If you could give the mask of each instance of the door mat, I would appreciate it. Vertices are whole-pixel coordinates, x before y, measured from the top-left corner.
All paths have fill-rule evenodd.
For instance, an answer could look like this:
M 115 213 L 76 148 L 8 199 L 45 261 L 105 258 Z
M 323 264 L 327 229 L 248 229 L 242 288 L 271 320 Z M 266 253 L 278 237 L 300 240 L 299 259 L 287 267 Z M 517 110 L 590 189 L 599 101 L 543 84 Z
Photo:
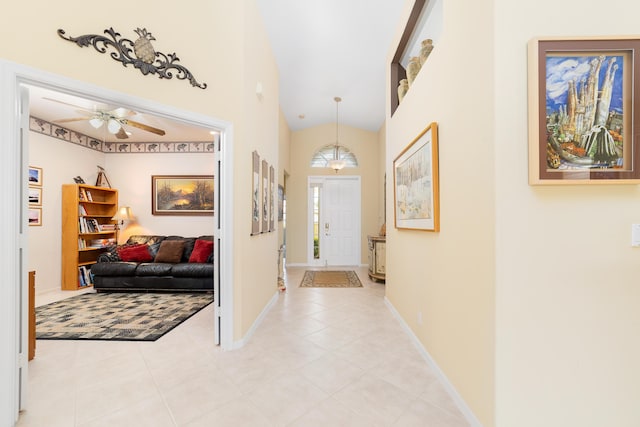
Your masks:
M 155 341 L 205 307 L 213 302 L 213 293 L 119 293 L 87 293 L 42 306 L 36 308 L 36 338 L 54 340 L 103 340 L 126 341 Z
M 363 287 L 355 271 L 317 271 L 307 270 L 304 274 L 300 287 L 321 287 L 325 288 L 329 287 L 336 288 L 340 288 Z

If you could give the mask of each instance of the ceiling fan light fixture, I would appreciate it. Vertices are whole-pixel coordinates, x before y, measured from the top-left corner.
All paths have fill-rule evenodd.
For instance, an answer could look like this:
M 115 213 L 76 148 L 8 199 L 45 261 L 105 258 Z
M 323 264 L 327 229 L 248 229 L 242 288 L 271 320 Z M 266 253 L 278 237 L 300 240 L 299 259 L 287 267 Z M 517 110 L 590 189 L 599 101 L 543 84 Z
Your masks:
M 89 120 L 90 125 L 96 129 L 98 129 L 103 125 L 103 121 L 101 118 L 95 117 Z
M 116 120 L 112 118 L 108 120 L 107 125 L 108 132 L 115 135 L 116 134 L 120 131 L 121 127 L 120 123 Z

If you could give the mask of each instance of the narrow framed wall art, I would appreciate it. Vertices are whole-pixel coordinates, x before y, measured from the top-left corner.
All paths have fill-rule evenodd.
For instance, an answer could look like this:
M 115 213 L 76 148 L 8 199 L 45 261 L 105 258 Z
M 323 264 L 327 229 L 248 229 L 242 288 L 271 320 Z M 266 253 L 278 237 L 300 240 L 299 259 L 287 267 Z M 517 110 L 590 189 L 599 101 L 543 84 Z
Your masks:
M 252 156 L 252 213 L 251 211 L 252 219 L 252 224 L 251 235 L 256 235 L 260 233 L 261 216 L 260 203 L 261 196 L 260 193 L 260 157 L 257 151 L 253 151 Z

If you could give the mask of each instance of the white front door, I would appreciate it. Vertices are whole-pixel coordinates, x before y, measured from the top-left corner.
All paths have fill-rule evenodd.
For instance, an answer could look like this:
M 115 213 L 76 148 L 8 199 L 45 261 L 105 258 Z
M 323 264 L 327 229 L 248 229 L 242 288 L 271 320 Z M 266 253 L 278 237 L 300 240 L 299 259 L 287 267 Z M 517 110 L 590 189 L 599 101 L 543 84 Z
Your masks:
M 336 266 L 359 265 L 361 256 L 360 231 L 361 190 L 360 177 L 353 176 L 345 177 L 310 177 L 309 183 L 310 205 L 310 219 L 309 223 L 310 237 L 309 264 L 321 266 Z

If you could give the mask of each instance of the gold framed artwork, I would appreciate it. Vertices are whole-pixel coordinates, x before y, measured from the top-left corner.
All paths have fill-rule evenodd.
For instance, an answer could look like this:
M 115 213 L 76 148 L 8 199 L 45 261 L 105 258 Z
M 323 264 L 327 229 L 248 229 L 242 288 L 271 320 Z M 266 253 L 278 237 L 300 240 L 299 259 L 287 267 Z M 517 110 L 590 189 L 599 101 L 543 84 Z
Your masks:
M 28 225 L 31 226 L 42 226 L 42 208 L 40 207 L 29 207 L 28 212 Z
M 260 207 L 260 157 L 257 151 L 253 151 L 252 156 L 252 224 L 251 235 L 256 235 L 260 233 L 261 214 Z
M 262 226 L 261 230 L 264 233 L 268 232 L 268 214 L 269 210 L 268 199 L 268 164 L 266 160 L 262 160 L 262 216 L 261 224 Z
M 41 206 L 42 204 L 42 187 L 38 187 L 30 186 L 28 188 L 28 202 L 29 206 Z
M 617 37 L 606 38 L 566 39 L 537 38 L 529 41 L 529 75 L 528 79 L 529 117 L 529 185 L 564 184 L 640 184 L 640 137 L 634 129 L 640 129 L 640 63 L 637 59 L 640 54 L 640 39 Z
M 213 175 L 152 175 L 152 215 L 213 215 L 214 211 L 213 205 L 214 201 L 214 179 Z
M 270 166 L 269 169 L 269 231 L 275 231 L 275 219 L 276 215 L 275 210 L 275 170 L 273 166 Z
M 43 180 L 43 172 L 42 168 L 33 166 L 29 166 L 28 171 L 28 182 L 30 186 L 42 186 Z
M 437 123 L 433 122 L 418 135 L 393 161 L 394 179 L 394 210 L 395 228 L 404 229 L 430 231 L 439 231 L 440 224 L 439 215 L 438 146 L 438 140 Z

